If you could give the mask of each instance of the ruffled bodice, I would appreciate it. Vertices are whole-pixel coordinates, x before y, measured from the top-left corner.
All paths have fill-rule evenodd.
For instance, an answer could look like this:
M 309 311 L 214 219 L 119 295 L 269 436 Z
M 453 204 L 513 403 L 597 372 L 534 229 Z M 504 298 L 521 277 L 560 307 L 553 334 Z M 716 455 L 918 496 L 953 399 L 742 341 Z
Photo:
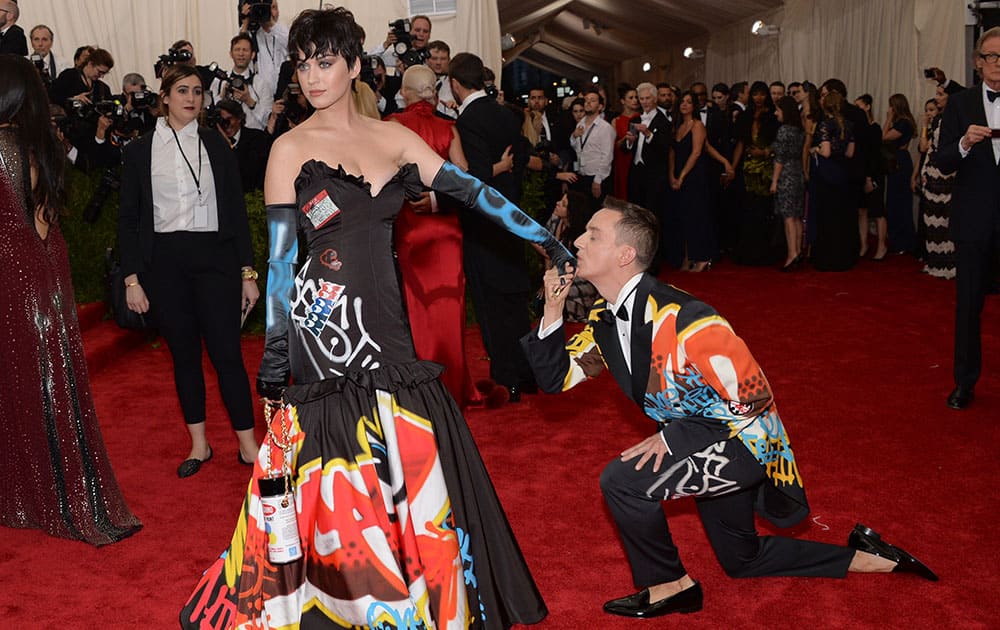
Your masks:
M 289 354 L 293 379 L 300 384 L 343 375 L 353 371 L 374 369 L 390 363 L 413 362 L 415 357 L 401 294 L 392 245 L 394 221 L 405 197 L 420 193 L 421 184 L 416 166 L 408 163 L 373 197 L 370 184 L 362 178 L 346 173 L 341 165 L 335 169 L 311 159 L 304 164 L 295 183 L 299 225 L 307 240 L 309 256 L 297 275 L 291 295 Z

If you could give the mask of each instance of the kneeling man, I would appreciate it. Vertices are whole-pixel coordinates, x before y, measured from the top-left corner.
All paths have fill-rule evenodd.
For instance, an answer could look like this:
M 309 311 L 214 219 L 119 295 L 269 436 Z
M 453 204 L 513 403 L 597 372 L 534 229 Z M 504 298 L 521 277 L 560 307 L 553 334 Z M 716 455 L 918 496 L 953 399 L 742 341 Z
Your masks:
M 550 269 L 545 278 L 545 305 L 542 323 L 521 340 L 540 387 L 550 393 L 566 390 L 608 368 L 624 391 L 658 424 L 658 431 L 608 464 L 601 478 L 601 487 L 622 538 L 638 593 L 606 602 L 604 611 L 622 616 L 651 617 L 676 612 L 695 612 L 702 608 L 702 588 L 684 569 L 659 502 L 693 496 L 709 540 L 726 573 L 733 577 L 772 576 L 810 576 L 843 577 L 849 572 L 911 572 L 933 581 L 938 576 L 908 553 L 885 542 L 872 530 L 860 524 L 849 534 L 847 547 L 784 537 L 757 536 L 754 520 L 755 510 L 780 527 L 792 526 L 808 515 L 804 486 L 767 380 L 745 344 L 710 306 L 646 273 L 658 242 L 656 218 L 647 209 L 609 197 L 578 240 L 578 275 L 594 284 L 604 299 L 596 302 L 585 329 L 565 344 L 561 313 L 573 271 Z

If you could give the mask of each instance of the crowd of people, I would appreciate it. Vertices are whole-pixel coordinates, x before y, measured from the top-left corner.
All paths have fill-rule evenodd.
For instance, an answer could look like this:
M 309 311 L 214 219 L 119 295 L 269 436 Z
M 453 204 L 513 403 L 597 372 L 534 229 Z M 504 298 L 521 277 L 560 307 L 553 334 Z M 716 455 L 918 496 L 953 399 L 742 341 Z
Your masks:
M 599 86 L 552 108 L 545 88 L 530 88 L 525 107 L 506 99 L 479 57 L 431 39 L 431 19 L 420 15 L 392 28 L 382 45 L 365 54 L 363 30 L 345 8 L 303 11 L 287 29 L 273 0 L 265 16 L 246 4 L 240 32 L 231 38 L 232 71 L 197 64 L 192 43 L 180 39 L 158 63 L 159 94 L 152 100 L 142 75 L 128 73 L 119 97 L 101 79 L 115 64 L 106 48 L 83 46 L 67 69 L 50 51 L 54 33 L 42 24 L 31 30 L 32 51 L 0 56 L 0 189 L 5 250 L 28 250 L 42 279 L 26 285 L 23 347 L 9 356 L 12 391 L 27 392 L 39 421 L 16 438 L 52 452 L 51 467 L 5 491 L 4 523 L 101 545 L 123 539 L 141 528 L 114 483 L 90 399 L 59 222 L 66 161 L 86 168 L 123 166 L 118 238 L 128 309 L 150 314 L 167 342 L 191 450 L 176 471 L 181 479 L 198 473 L 214 454 L 206 437 L 203 344 L 216 371 L 242 463 L 253 466 L 253 479 L 230 546 L 201 578 L 181 615 L 182 627 L 317 624 L 335 619 L 369 627 L 452 626 L 474 619 L 490 629 L 537 622 L 547 613 L 461 413 L 470 402 L 517 403 L 526 392 L 565 390 L 607 368 L 660 429 L 610 463 L 600 481 L 641 592 L 605 603 L 607 613 L 641 618 L 701 609 L 703 589 L 683 568 L 660 508 L 661 500 L 695 496 L 718 558 L 731 576 L 844 575 L 848 572 L 908 572 L 936 581 L 931 569 L 860 524 L 845 547 L 756 535 L 754 506 L 779 526 L 795 524 L 809 512 L 800 478 L 779 474 L 773 461 L 796 463 L 764 376 L 743 343 L 712 308 L 656 279 L 660 267 L 705 273 L 724 254 L 741 264 L 846 271 L 870 251 L 876 261 L 895 251 L 921 256 L 930 275 L 959 278 L 954 408 L 968 406 L 979 374 L 979 317 L 995 254 L 988 238 L 1000 232 L 996 214 L 949 231 L 951 196 L 996 204 L 996 189 L 969 187 L 1000 160 L 1000 111 L 988 110 L 986 127 L 970 103 L 980 96 L 931 69 L 938 91 L 918 123 L 902 93 L 889 98 L 884 125 L 875 123 L 869 94 L 851 100 L 843 82 L 693 84 L 686 91 L 666 83 L 620 86 L 616 109 Z M 266 342 L 255 390 L 266 402 L 267 437 L 257 446 L 250 386 L 239 343 L 241 322 L 260 298 L 243 192 L 263 188 L 269 235 Z M 467 287 L 490 361 L 490 382 L 472 384 L 462 342 Z M 977 43 L 984 108 L 997 101 L 1000 30 Z M 525 241 L 535 246 L 549 268 L 536 300 L 543 318 L 532 331 Z M 705 466 L 724 454 L 723 491 L 691 488 L 669 475 Z M 517 207 L 526 170 L 543 173 L 546 216 L 530 218 Z M 299 522 L 277 535 L 268 500 L 278 498 Z M 2 45 L 8 45 L 17 2 L 0 0 Z M 58 366 L 37 388 L 26 368 Z M 565 343 L 562 321 L 583 322 L 583 332 Z M 912 214 L 914 190 L 922 196 L 919 225 Z M 921 158 L 914 164 L 908 148 L 916 138 Z M 67 485 L 63 462 L 81 479 Z M 675 363 L 650 369 L 664 355 Z M 766 385 L 747 389 L 729 380 Z M 76 430 L 71 443 L 55 436 Z

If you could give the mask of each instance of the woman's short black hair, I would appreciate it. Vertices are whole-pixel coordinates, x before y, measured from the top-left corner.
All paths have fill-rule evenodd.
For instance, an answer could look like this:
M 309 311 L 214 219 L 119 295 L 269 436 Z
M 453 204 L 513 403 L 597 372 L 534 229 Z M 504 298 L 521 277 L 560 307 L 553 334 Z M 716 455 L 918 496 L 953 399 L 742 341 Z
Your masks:
M 302 11 L 294 21 L 290 29 L 288 45 L 290 56 L 295 62 L 325 54 L 334 55 L 343 58 L 349 68 L 353 68 L 355 62 L 363 56 L 364 29 L 356 22 L 352 12 L 343 7 L 329 9 Z

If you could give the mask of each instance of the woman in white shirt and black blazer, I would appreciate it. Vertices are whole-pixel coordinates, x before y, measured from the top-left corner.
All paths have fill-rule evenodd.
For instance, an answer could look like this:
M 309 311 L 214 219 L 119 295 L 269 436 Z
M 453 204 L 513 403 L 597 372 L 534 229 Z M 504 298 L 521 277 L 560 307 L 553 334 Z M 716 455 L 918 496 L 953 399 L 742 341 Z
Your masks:
M 217 130 L 199 127 L 197 120 L 203 105 L 203 87 L 195 67 L 177 64 L 166 70 L 161 85 L 161 98 L 165 115 L 157 121 L 156 129 L 125 147 L 119 222 L 119 243 L 128 307 L 139 314 L 150 311 L 173 356 L 175 384 L 192 443 L 191 452 L 178 468 L 179 477 L 194 475 L 213 454 L 205 434 L 205 387 L 201 356 L 202 340 L 217 373 L 221 395 L 240 445 L 238 456 L 241 463 L 252 463 L 257 452 L 251 394 L 240 346 L 241 312 L 253 307 L 258 297 L 248 221 L 237 162 L 224 137 Z

